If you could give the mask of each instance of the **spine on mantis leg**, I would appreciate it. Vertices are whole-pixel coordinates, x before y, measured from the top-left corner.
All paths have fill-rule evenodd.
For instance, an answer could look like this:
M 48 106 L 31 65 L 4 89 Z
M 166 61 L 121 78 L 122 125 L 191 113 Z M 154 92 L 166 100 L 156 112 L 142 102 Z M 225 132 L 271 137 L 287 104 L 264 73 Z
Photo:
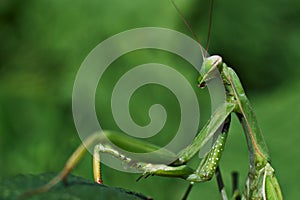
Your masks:
M 222 128 L 221 134 L 216 135 L 216 140 L 215 140 L 211 149 L 205 157 L 201 162 L 198 168 L 195 173 L 195 174 L 190 175 L 188 179 L 187 180 L 191 181 L 195 181 L 197 182 L 210 180 L 215 172 L 223 152 L 227 137 L 231 119 L 231 115 L 229 115 L 226 119 L 223 126 L 219 127 Z

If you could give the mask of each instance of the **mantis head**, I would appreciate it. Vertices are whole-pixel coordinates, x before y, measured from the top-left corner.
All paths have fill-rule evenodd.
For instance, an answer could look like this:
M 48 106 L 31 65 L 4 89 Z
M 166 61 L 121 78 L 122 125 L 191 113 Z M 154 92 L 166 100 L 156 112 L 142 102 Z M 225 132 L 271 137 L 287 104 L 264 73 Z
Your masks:
M 215 75 L 217 69 L 221 70 L 222 66 L 222 59 L 220 56 L 214 55 L 216 56 L 211 56 L 207 58 L 205 58 L 201 67 L 201 71 L 204 72 L 199 76 L 198 81 L 199 85 L 197 85 L 201 88 L 203 88 L 205 87 L 207 82 L 215 77 L 216 73 Z

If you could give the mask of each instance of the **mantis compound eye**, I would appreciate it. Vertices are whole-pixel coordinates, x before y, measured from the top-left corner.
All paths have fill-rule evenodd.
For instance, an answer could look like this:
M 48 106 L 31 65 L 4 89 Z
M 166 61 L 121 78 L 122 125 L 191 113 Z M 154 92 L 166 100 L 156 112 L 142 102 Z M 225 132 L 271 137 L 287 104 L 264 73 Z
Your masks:
M 206 83 L 204 79 L 205 76 L 200 75 L 198 78 L 198 87 L 202 89 L 206 87 Z
M 202 83 L 198 84 L 198 86 L 200 89 L 204 89 L 206 86 L 206 82 L 200 82 Z

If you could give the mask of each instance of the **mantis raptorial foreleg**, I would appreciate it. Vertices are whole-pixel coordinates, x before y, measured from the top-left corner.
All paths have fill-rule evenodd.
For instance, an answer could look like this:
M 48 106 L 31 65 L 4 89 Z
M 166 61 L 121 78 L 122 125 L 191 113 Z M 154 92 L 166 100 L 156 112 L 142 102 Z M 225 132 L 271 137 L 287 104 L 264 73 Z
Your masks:
M 139 162 L 132 159 L 110 147 L 109 146 L 100 144 L 96 146 L 96 155 L 93 157 L 98 159 L 96 162 L 100 162 L 97 152 L 108 153 L 125 162 L 129 165 L 143 172 L 143 176 L 153 175 L 173 177 L 183 178 L 191 182 L 201 182 L 205 181 L 210 180 L 213 175 L 221 157 L 223 149 L 226 139 L 229 127 L 230 121 L 230 116 L 227 116 L 227 119 L 222 127 L 222 133 L 217 135 L 210 151 L 206 155 L 203 159 L 199 166 L 197 170 L 195 171 L 185 165 L 178 165 L 174 164 L 170 165 L 156 164 L 144 162 Z M 207 131 L 211 129 L 215 131 L 218 129 L 215 122 L 222 122 L 218 117 L 223 115 L 214 114 L 215 117 L 210 120 L 211 123 L 208 123 L 206 127 L 211 127 L 209 128 L 205 128 Z M 95 181 L 100 179 L 97 174 L 99 174 L 97 169 Z M 213 133 L 208 132 L 204 133 L 208 135 Z M 200 143 L 205 143 L 202 141 L 197 141 Z M 196 139 L 200 140 L 201 138 Z
M 178 164 L 182 164 L 188 162 L 195 154 L 199 152 L 202 147 L 207 143 L 221 126 L 224 125 L 224 122 L 226 119 L 234 109 L 236 105 L 235 103 L 227 103 L 227 102 L 223 105 L 219 106 L 216 110 L 212 115 L 210 119 L 204 126 L 189 146 L 184 149 L 179 153 L 178 160 L 177 160 L 173 163 L 174 165 Z
M 220 161 L 226 140 L 229 128 L 230 122 L 230 115 L 229 115 L 226 120 L 222 128 L 222 130 L 220 134 L 216 136 L 217 138 L 215 142 L 213 144 L 210 151 L 208 153 L 202 160 L 199 166 L 195 172 L 195 173 L 191 175 L 186 179 L 192 182 L 201 182 L 206 181 L 211 179 Z

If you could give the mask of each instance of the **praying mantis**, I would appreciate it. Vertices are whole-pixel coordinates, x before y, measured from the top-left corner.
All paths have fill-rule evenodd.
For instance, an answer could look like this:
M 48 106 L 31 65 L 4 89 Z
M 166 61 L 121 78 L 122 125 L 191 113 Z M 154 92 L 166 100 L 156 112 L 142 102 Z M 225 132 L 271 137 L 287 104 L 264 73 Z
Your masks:
M 199 76 L 198 80 L 199 88 L 202 89 L 211 81 L 216 78 L 216 72 L 220 73 L 226 92 L 225 111 L 225 115 L 220 114 L 222 110 L 217 108 L 211 116 L 209 120 L 199 132 L 190 145 L 185 148 L 176 155 L 166 150 L 157 152 L 157 157 L 176 157 L 175 161 L 170 164 L 153 163 L 137 159 L 127 156 L 125 152 L 116 150 L 106 142 L 105 138 L 118 145 L 134 149 L 137 151 L 144 151 L 155 152 L 161 148 L 155 145 L 125 135 L 119 132 L 105 130 L 100 133 L 95 133 L 87 138 L 77 149 L 71 156 L 60 173 L 46 184 L 37 190 L 29 191 L 26 195 L 38 193 L 47 191 L 60 181 L 62 180 L 66 181 L 68 175 L 80 160 L 86 151 L 86 148 L 94 146 L 93 162 L 94 178 L 95 182 L 102 184 L 101 172 L 100 168 L 101 154 L 104 153 L 109 154 L 119 159 L 130 167 L 134 168 L 142 173 L 142 177 L 147 177 L 151 175 L 181 178 L 187 180 L 190 184 L 189 191 L 194 183 L 210 181 L 215 173 L 218 179 L 222 178 L 218 167 L 224 148 L 229 130 L 232 115 L 235 114 L 243 128 L 247 143 L 249 156 L 249 171 L 244 190 L 241 194 L 236 190 L 232 196 L 232 199 L 283 199 L 280 187 L 270 162 L 270 156 L 261 131 L 252 107 L 246 95 L 240 80 L 234 70 L 225 64 L 220 56 L 214 55 L 215 56 L 205 57 L 201 68 L 205 71 L 203 75 Z M 213 142 L 212 146 L 201 161 L 197 169 L 193 169 L 186 164 L 205 146 L 205 144 L 213 137 Z M 224 187 L 220 183 L 219 188 L 222 199 L 228 199 Z M 220 129 L 222 131 L 218 134 L 214 134 Z M 189 192 L 187 192 L 184 198 L 186 198 Z

